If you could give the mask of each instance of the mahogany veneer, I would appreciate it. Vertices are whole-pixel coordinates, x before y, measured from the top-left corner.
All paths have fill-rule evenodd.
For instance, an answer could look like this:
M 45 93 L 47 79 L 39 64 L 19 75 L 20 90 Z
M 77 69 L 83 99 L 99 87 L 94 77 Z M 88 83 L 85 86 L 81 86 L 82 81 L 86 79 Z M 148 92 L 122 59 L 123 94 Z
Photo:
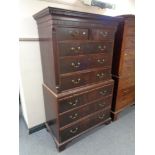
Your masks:
M 122 20 L 106 16 L 67 10 L 49 7 L 34 15 L 37 22 L 40 41 L 40 47 L 42 63 L 43 77 L 43 88 L 45 108 L 46 118 L 46 127 L 52 134 L 57 147 L 59 151 L 63 150 L 68 142 L 69 142 L 80 135 L 102 124 L 106 124 L 110 123 L 111 119 L 110 115 L 113 92 L 114 80 L 113 82 L 111 74 L 114 38 L 118 23 Z

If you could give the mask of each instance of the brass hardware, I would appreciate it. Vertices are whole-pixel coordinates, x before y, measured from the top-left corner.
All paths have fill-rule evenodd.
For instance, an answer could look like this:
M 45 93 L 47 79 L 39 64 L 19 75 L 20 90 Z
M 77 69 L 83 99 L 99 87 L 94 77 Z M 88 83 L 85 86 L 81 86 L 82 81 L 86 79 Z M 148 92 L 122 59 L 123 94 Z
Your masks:
M 71 81 L 75 84 L 79 84 L 81 80 L 79 77 L 77 80 L 73 80 Z
M 104 46 L 99 45 L 98 48 L 103 51 L 103 50 L 107 49 L 106 48 L 105 44 Z
M 97 62 L 101 64 L 103 64 L 105 60 L 103 58 L 102 60 L 98 59 Z
M 74 63 L 76 62 L 72 62 L 72 64 L 71 65 L 76 68 L 79 68 L 80 66 L 80 62 Z
M 109 34 L 108 33 L 107 31 L 103 32 L 100 32 L 100 34 L 104 37 L 105 37 Z
M 73 102 L 69 102 L 70 105 L 75 106 L 78 104 L 79 100 L 77 98 L 74 102 L 73 104 Z
M 70 50 L 76 53 L 78 53 L 80 51 L 81 47 L 79 46 L 77 47 L 73 47 L 69 48 L 72 49 Z
M 82 32 L 83 35 L 86 35 L 86 32 Z
M 71 129 L 70 132 L 71 133 L 76 133 L 78 130 L 77 126 L 75 129 Z
M 104 119 L 105 115 L 106 114 L 102 114 L 102 116 L 100 115 L 97 117 L 100 119 Z
M 100 103 L 98 104 L 100 107 L 104 107 L 105 105 L 105 103 Z
M 107 91 L 108 90 L 106 90 L 98 92 L 102 95 L 106 95 Z
M 104 73 L 100 73 L 99 75 L 99 72 L 96 76 L 100 79 L 104 77 L 105 74 Z
M 74 114 L 69 116 L 69 118 L 74 119 L 76 119 L 78 117 L 78 113 L 76 113 Z

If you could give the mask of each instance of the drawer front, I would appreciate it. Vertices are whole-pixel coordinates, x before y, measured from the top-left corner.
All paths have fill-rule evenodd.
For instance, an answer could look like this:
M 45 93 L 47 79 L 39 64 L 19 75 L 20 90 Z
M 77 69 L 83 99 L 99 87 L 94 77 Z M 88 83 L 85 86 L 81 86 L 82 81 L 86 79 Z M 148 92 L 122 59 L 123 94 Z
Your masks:
M 87 72 L 85 73 L 80 73 L 74 74 L 76 73 L 69 75 L 65 76 L 61 76 L 60 79 L 60 89 L 63 90 L 69 89 L 81 86 L 92 83 L 97 82 L 99 82 L 107 80 L 111 78 L 111 69 L 99 69 L 99 70 Z
M 97 99 L 104 97 L 108 95 L 111 95 L 113 92 L 113 84 L 105 86 L 104 86 L 89 93 L 88 94 L 88 101 L 96 100 Z
M 74 125 L 61 131 L 60 132 L 60 136 L 61 142 L 68 140 L 68 139 L 73 137 L 90 128 L 91 127 L 92 127 L 101 122 L 103 122 L 110 117 L 110 108 L 105 110 L 104 110 L 97 113 L 92 116 L 91 116 L 84 120 L 78 123 L 77 123 Z
M 114 37 L 115 31 L 112 29 L 104 28 L 106 29 L 93 29 L 92 32 L 92 39 L 95 40 L 103 40 L 110 39 L 114 39 Z
M 112 55 L 108 53 L 104 53 L 106 54 L 89 55 L 83 56 L 75 56 L 65 57 L 60 59 L 60 73 L 62 74 L 72 72 L 74 72 L 87 69 L 98 67 L 107 67 L 111 66 L 112 62 Z
M 116 108 L 118 109 L 123 108 L 128 105 L 132 103 L 133 101 L 134 103 L 135 95 L 135 87 L 133 86 L 132 86 L 122 89 L 119 90 L 117 100 L 117 107 Z
M 92 113 L 108 107 L 110 108 L 111 107 L 112 97 L 113 96 L 108 96 L 104 98 L 90 104 L 87 104 L 83 107 L 79 109 L 79 108 L 74 110 L 70 112 L 68 112 L 59 116 L 60 123 L 60 127 L 64 126 L 75 121 L 80 119 Z
M 112 94 L 113 92 L 113 82 L 112 84 L 106 85 L 102 87 L 98 88 L 94 90 L 90 90 L 89 92 L 83 92 L 83 94 L 77 95 L 62 99 L 58 101 L 59 107 L 59 113 L 63 113 L 64 112 L 80 106 L 83 105 L 84 105 L 91 102 L 105 97 Z
M 97 53 L 112 52 L 113 50 L 113 42 L 85 42 L 72 41 L 72 42 L 59 43 L 59 50 L 60 56 L 71 56 L 83 54 L 93 54 Z
M 127 49 L 134 49 L 135 47 L 135 38 L 133 37 L 126 37 L 125 39 L 125 43 L 124 48 Z
M 56 35 L 58 40 L 87 40 L 88 38 L 88 29 L 74 28 L 57 28 L 56 31 Z

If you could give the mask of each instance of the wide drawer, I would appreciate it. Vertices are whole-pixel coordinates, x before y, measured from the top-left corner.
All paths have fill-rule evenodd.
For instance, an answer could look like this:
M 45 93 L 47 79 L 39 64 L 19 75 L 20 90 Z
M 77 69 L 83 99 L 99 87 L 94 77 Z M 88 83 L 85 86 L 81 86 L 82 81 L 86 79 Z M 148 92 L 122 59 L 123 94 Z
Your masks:
M 111 69 L 109 68 L 107 69 L 98 69 L 94 71 L 89 71 L 82 73 L 80 72 L 72 74 L 69 73 L 68 75 L 60 76 L 60 89 L 63 90 L 69 89 L 81 86 L 92 83 L 97 82 L 99 82 L 107 80 L 111 78 Z
M 58 101 L 59 107 L 58 105 L 59 109 L 59 113 L 61 113 L 69 110 L 91 102 L 105 97 L 106 96 L 111 95 L 113 92 L 113 83 L 106 85 L 92 90 L 86 91 L 88 92 L 83 92 L 79 94 L 74 95 L 66 98 L 61 99 Z
M 105 54 L 98 54 L 88 55 L 72 56 L 60 58 L 60 74 L 68 73 L 70 72 L 74 72 L 82 70 L 91 69 L 89 68 L 104 67 L 110 67 L 112 63 L 112 54 L 108 53 L 103 53 Z
M 60 127 L 64 126 L 70 123 L 80 119 L 94 112 L 98 111 L 107 107 L 109 107 L 110 109 L 112 100 L 112 95 L 111 95 L 109 96 L 108 96 L 103 99 L 99 99 L 99 100 L 89 104 L 85 104 L 82 108 L 76 108 L 76 109 L 66 113 L 60 115 L 59 118 L 60 123 Z
M 114 39 L 115 31 L 115 29 L 103 28 L 105 29 L 92 29 L 92 39 L 95 40 L 101 40 Z
M 61 142 L 65 141 L 75 136 L 88 129 L 91 127 L 92 127 L 102 122 L 103 122 L 110 117 L 110 108 L 106 109 L 102 111 L 100 111 L 81 121 L 67 128 L 60 131 L 60 136 Z
M 71 42 L 59 42 L 59 50 L 60 56 L 71 56 L 83 54 L 93 54 L 97 53 L 112 52 L 113 50 L 113 42 L 99 42 L 85 41 L 81 42 L 77 41 L 73 41 Z
M 56 32 L 57 40 L 87 40 L 88 38 L 88 29 L 78 28 L 64 28 L 60 27 L 62 28 L 56 28 Z

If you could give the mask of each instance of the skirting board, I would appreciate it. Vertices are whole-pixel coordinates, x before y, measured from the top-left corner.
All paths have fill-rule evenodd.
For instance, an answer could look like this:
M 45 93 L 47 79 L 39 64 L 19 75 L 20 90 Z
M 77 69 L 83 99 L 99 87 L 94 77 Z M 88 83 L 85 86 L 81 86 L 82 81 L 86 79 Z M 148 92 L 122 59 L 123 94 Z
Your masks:
M 39 131 L 45 128 L 46 128 L 45 123 L 41 123 L 43 124 L 40 124 L 36 126 L 29 129 L 29 134 L 31 134 L 35 132 Z

